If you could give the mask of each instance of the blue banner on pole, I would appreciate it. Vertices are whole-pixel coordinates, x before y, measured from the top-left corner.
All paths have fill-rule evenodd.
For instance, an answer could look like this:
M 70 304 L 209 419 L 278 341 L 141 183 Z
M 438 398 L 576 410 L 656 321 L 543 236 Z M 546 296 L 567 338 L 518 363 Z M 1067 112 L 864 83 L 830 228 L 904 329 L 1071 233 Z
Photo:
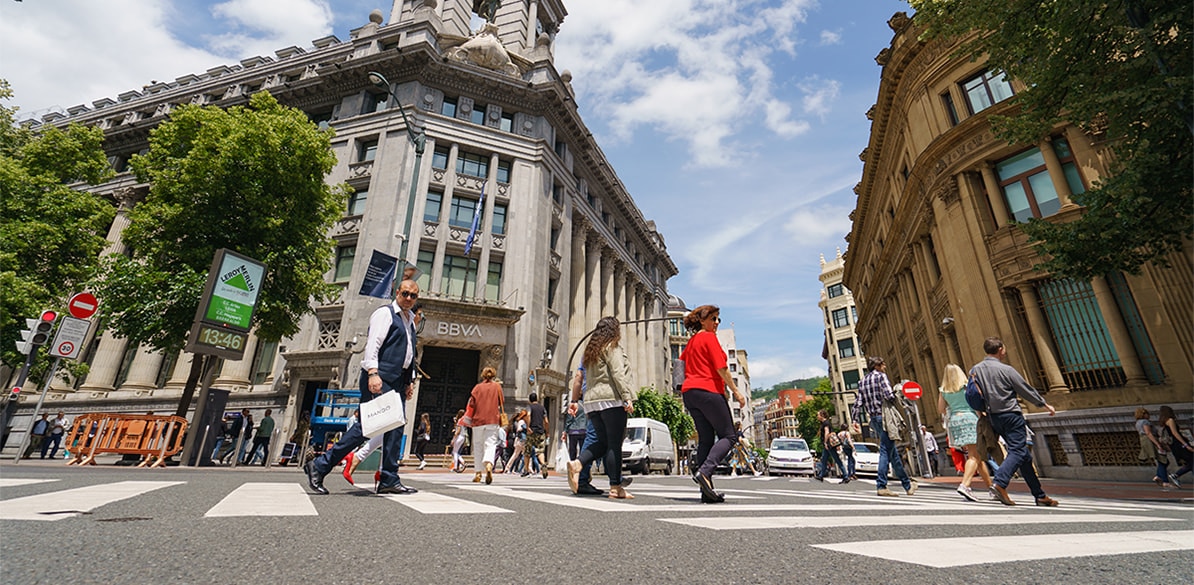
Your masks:
M 391 300 L 398 259 L 373 249 L 371 259 L 363 280 L 359 294 L 369 296 Z
M 475 236 L 478 229 L 484 206 L 485 189 L 485 185 L 483 182 L 480 194 L 480 199 L 475 209 L 470 231 L 465 244 L 464 254 L 467 256 L 470 252 L 474 243 Z

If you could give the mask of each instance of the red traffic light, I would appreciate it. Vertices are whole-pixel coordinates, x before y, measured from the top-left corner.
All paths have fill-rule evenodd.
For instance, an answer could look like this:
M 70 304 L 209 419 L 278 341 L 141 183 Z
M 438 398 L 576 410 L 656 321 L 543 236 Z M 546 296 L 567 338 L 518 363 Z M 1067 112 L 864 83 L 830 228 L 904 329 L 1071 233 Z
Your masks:
M 21 387 L 17 386 L 11 389 L 11 396 L 15 397 L 16 396 L 21 392 Z
M 57 317 L 57 312 L 52 310 L 44 310 L 40 316 L 40 320 L 44 322 L 52 322 L 56 321 Z

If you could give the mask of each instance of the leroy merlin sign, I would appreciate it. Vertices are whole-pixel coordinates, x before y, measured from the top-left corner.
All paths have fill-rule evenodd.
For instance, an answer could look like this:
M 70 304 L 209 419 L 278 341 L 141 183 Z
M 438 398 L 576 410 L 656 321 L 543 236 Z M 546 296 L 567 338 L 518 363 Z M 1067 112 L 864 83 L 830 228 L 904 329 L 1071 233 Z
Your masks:
M 218 322 L 245 329 L 250 327 L 253 310 L 257 299 L 264 270 L 263 266 L 247 259 L 231 253 L 225 253 L 220 266 L 205 316 L 206 320 Z

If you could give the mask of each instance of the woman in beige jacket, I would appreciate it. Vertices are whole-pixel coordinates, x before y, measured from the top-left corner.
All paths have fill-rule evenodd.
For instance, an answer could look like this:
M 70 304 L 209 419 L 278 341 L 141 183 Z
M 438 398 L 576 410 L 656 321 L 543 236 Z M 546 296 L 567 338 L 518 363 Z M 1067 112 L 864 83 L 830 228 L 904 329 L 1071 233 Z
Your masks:
M 620 345 L 620 324 L 614 317 L 604 317 L 599 322 L 583 353 L 582 363 L 585 369 L 587 387 L 584 397 L 585 412 L 592 422 L 598 440 L 580 453 L 579 458 L 568 463 L 569 485 L 574 494 L 578 491 L 580 470 L 599 457 L 604 457 L 604 467 L 610 483 L 609 498 L 626 499 L 634 498 L 622 488 L 622 444 L 625 434 L 628 415 L 632 413 L 636 392 L 632 385 L 626 353 Z M 571 404 L 568 411 L 575 412 L 576 406 Z

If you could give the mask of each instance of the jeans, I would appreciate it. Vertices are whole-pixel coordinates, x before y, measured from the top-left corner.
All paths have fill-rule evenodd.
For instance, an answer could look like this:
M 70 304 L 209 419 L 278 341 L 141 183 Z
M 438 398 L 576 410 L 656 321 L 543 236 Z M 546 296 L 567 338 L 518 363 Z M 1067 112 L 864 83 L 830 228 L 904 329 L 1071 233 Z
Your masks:
M 47 451 L 51 449 L 51 443 L 53 446 L 49 456 L 51 459 L 55 458 L 64 434 L 60 433 L 58 434 L 49 434 L 43 441 L 41 447 L 40 458 L 44 460 L 47 456 Z
M 1006 488 L 1010 482 L 1014 473 L 1018 471 L 1030 489 L 1034 497 L 1038 499 L 1046 496 L 1033 467 L 1032 455 L 1027 444 L 1027 425 L 1022 413 L 1013 411 L 989 415 L 990 421 L 995 432 L 1004 439 L 1007 450 L 1007 456 L 994 474 L 994 481 L 998 486 Z
M 855 476 L 856 462 L 853 449 L 847 449 L 843 447 L 842 451 L 847 460 L 847 471 L 848 469 L 847 477 L 851 477 Z
M 738 437 L 733 422 L 729 406 L 723 394 L 697 389 L 690 389 L 682 394 L 684 405 L 692 416 L 698 435 L 698 447 L 695 460 L 699 466 L 698 473 L 708 477 L 712 476 L 718 464 L 732 448 Z
M 582 451 L 579 458 L 582 468 L 599 457 L 603 457 L 606 473 L 611 487 L 621 485 L 622 452 L 621 450 L 625 435 L 627 418 L 627 413 L 621 406 L 588 413 L 589 420 L 593 421 L 593 426 L 597 436 L 594 444 Z
M 835 449 L 825 446 L 822 451 L 820 460 L 818 464 L 818 477 L 824 478 L 827 474 L 828 465 L 830 458 L 835 462 L 839 470 L 840 475 L 843 479 L 847 477 L 846 471 Z
M 320 475 L 326 475 L 351 452 L 370 439 L 363 435 L 361 424 L 352 424 L 332 448 L 326 451 L 312 462 L 313 467 Z M 384 434 L 379 487 L 391 487 L 401 482 L 397 471 L 405 427 L 400 426 Z M 366 402 L 374 396 L 368 389 L 368 374 L 366 369 L 362 368 L 359 383 L 361 391 L 361 401 Z M 382 392 L 392 391 L 399 392 L 403 408 L 405 409 L 405 392 L 393 388 L 383 380 L 382 385 Z
M 580 451 L 583 451 L 593 446 L 597 441 L 597 434 L 592 420 L 590 417 L 587 421 L 586 430 Z M 579 485 L 584 485 L 591 484 L 591 463 L 582 466 L 578 481 Z
M 902 461 L 896 449 L 895 444 L 886 431 L 883 425 L 883 419 L 881 415 L 872 415 L 870 423 L 872 433 L 879 437 L 879 457 L 876 481 L 877 489 L 881 490 L 886 488 L 888 483 L 887 474 L 889 466 L 900 481 L 902 487 L 906 490 L 911 489 L 911 481 L 903 466 Z

